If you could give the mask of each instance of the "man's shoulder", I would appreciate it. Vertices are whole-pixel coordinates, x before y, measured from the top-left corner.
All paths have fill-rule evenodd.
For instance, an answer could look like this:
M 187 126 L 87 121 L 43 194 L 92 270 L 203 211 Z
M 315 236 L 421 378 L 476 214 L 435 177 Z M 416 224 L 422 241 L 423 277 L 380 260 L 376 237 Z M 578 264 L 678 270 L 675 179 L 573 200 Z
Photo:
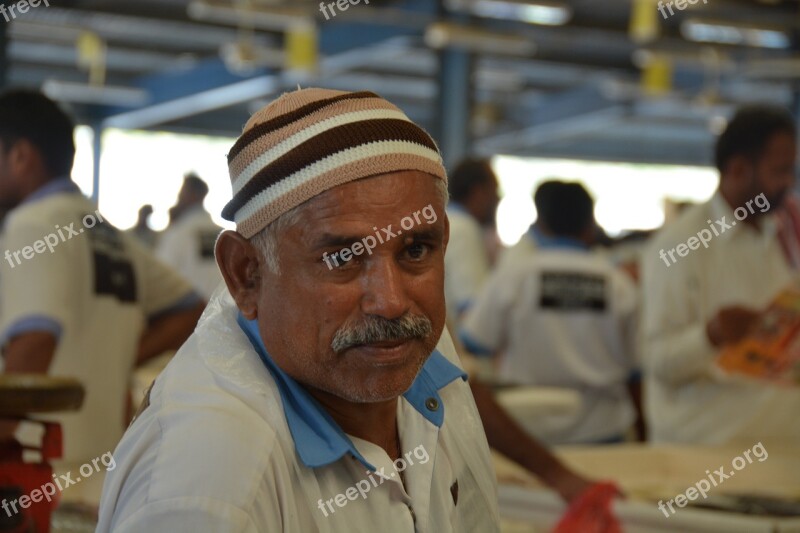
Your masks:
M 448 209 L 446 212 L 448 217 L 451 232 L 451 236 L 454 230 L 457 232 L 475 232 L 480 233 L 481 229 L 480 223 L 470 214 L 460 210 L 454 209 Z
M 124 477 L 147 478 L 147 502 L 190 496 L 197 498 L 223 502 L 244 510 L 251 505 L 261 481 L 272 461 L 287 459 L 274 457 L 284 448 L 279 444 L 281 428 L 267 414 L 270 410 L 281 409 L 278 398 L 265 394 L 258 400 L 226 376 L 209 368 L 192 348 L 196 344 L 191 338 L 155 382 L 146 400 L 149 404 L 127 431 L 116 453 Z
M 207 230 L 216 229 L 221 231 L 221 229 L 213 220 L 210 214 L 205 209 L 193 209 L 178 220 L 169 228 L 174 228 L 175 231 L 179 233 L 193 232 L 199 230 Z
M 162 433 L 176 439 L 191 439 L 193 435 L 207 435 L 210 441 L 228 447 L 253 446 L 250 437 L 258 436 L 274 438 L 274 408 L 280 408 L 280 398 L 271 376 L 258 358 L 257 354 L 242 344 L 232 346 L 230 366 L 222 364 L 222 354 L 208 352 L 215 350 L 205 343 L 202 334 L 195 333 L 191 336 L 158 378 L 152 392 L 151 400 L 159 412 Z M 191 429 L 189 436 L 182 429 Z M 244 435 L 249 435 L 244 439 L 239 439 Z
M 588 250 L 577 250 L 565 248 L 541 248 L 529 254 L 521 255 L 513 261 L 506 261 L 497 272 L 498 276 L 509 280 L 509 283 L 519 283 L 522 279 L 531 277 L 543 272 L 572 272 L 605 273 L 613 266 L 602 254 Z
M 73 193 L 56 194 L 27 203 L 22 204 L 12 210 L 7 216 L 5 227 L 8 232 L 16 227 L 39 226 L 46 226 L 49 230 L 53 230 L 56 223 L 65 226 L 73 222 L 80 222 L 80 218 L 76 221 L 75 217 L 93 213 L 95 209 L 92 203 L 86 198 L 81 195 Z
M 685 242 L 689 237 L 694 236 L 702 229 L 707 229 L 709 225 L 708 221 L 712 216 L 711 201 L 700 204 L 694 205 L 688 208 L 673 221 L 658 230 L 651 241 L 651 248 L 657 245 L 663 247 L 668 245 L 672 247 L 681 242 Z

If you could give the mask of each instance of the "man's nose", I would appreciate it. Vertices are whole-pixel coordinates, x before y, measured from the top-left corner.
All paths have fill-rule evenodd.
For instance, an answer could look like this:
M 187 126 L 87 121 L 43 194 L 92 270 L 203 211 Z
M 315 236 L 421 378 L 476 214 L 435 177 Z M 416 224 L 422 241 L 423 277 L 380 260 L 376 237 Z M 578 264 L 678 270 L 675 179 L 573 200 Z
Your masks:
M 382 258 L 377 261 L 371 261 L 364 273 L 362 284 L 364 292 L 362 299 L 362 311 L 367 314 L 377 315 L 389 319 L 398 318 L 410 310 L 410 301 L 406 289 L 407 277 L 393 258 Z

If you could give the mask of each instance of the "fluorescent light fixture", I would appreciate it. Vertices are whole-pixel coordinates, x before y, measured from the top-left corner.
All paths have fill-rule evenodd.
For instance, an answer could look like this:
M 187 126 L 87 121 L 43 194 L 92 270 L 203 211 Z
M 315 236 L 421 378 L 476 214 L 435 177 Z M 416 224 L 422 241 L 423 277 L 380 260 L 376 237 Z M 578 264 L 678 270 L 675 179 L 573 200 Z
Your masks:
M 52 99 L 65 102 L 124 107 L 133 107 L 147 104 L 151 100 L 148 92 L 142 89 L 126 87 L 98 86 L 50 79 L 44 82 L 41 88 L 42 92 Z
M 306 10 L 292 7 L 271 8 L 251 6 L 247 4 L 239 6 L 217 0 L 193 0 L 187 7 L 187 12 L 190 18 L 197 20 L 241 26 L 248 26 L 271 31 L 283 31 L 290 26 L 298 24 L 309 24 L 311 19 Z
M 534 42 L 525 37 L 485 31 L 480 29 L 445 23 L 434 23 L 427 28 L 424 37 L 426 44 L 433 49 L 456 48 L 480 53 L 527 56 L 534 55 L 536 48 Z
M 242 73 L 249 73 L 263 67 L 283 68 L 284 64 L 284 54 L 282 50 L 275 50 L 261 46 L 248 42 L 231 42 L 227 43 L 223 43 L 220 48 L 220 55 L 225 65 L 231 72 Z
M 790 44 L 789 37 L 785 32 L 775 29 L 752 27 L 726 22 L 701 21 L 696 19 L 688 19 L 681 24 L 681 33 L 686 39 L 698 42 L 706 42 L 735 45 L 742 45 L 754 47 L 777 49 L 787 49 Z
M 800 77 L 800 57 L 786 57 L 788 58 L 766 59 L 756 59 L 745 62 L 741 72 L 745 77 L 766 80 L 792 80 Z
M 570 20 L 572 13 L 568 6 L 561 4 L 545 2 L 527 3 L 502 0 L 476 0 L 471 3 L 471 11 L 476 15 L 491 18 L 522 21 L 533 24 L 546 25 L 563 25 Z

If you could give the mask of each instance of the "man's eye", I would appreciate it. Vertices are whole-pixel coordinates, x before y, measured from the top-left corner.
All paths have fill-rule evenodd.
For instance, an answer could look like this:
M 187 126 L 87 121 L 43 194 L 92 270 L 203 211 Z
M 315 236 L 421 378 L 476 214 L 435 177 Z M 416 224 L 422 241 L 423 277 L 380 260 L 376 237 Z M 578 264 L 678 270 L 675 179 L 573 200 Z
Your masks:
M 410 258 L 414 260 L 421 260 L 425 258 L 430 250 L 430 247 L 426 244 L 418 243 L 414 243 L 406 248 L 407 253 Z
M 345 269 L 354 265 L 356 262 L 357 257 L 352 254 L 347 254 L 348 258 L 345 261 L 339 253 L 335 253 L 328 256 L 326 260 L 325 257 L 323 260 L 328 267 L 328 269 L 333 271 Z

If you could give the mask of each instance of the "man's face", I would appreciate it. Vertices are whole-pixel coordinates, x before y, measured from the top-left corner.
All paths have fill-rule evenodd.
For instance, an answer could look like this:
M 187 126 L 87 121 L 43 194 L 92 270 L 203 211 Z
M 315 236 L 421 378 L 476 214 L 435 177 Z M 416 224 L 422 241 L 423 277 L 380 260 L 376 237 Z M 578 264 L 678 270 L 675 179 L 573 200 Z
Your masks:
M 497 179 L 492 173 L 491 178 L 486 180 L 481 189 L 481 197 L 483 201 L 483 212 L 480 221 L 481 225 L 492 225 L 495 219 L 497 207 L 499 203 L 499 195 L 498 191 L 499 187 Z
M 10 160 L 11 153 L 8 146 L 0 140 L 0 208 L 7 210 L 15 208 L 22 200 L 22 192 L 18 174 L 15 172 Z
M 408 389 L 437 343 L 445 323 L 445 309 L 443 289 L 443 259 L 448 233 L 443 201 L 432 176 L 416 171 L 402 171 L 356 181 L 336 187 L 310 200 L 301 210 L 301 221 L 278 234 L 278 258 L 281 275 L 276 275 L 261 267 L 261 291 L 258 301 L 258 323 L 267 350 L 281 368 L 317 395 L 319 391 L 355 403 L 386 401 L 399 396 Z M 402 317 L 420 324 L 429 321 L 430 327 L 422 337 L 360 343 L 335 351 L 332 342 L 337 333 L 363 329 L 370 321 L 382 323 Z M 383 242 L 367 253 L 364 245 L 377 240 L 378 234 Z M 346 262 L 336 255 L 346 248 L 361 254 L 345 254 Z
M 755 162 L 753 187 L 747 201 L 762 193 L 766 196 L 772 209 L 778 207 L 793 186 L 795 178 L 796 138 L 788 133 L 779 133 L 772 136 L 766 145 L 760 158 Z

